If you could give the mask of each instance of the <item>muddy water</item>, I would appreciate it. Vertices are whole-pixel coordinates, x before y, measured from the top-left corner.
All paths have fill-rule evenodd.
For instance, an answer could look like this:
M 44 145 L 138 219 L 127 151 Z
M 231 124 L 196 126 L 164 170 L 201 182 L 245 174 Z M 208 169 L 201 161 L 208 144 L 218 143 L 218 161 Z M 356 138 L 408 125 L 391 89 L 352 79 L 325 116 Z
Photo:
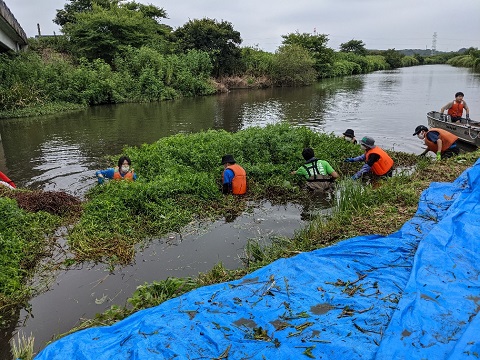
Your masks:
M 421 142 L 411 134 L 417 125 L 426 123 L 426 112 L 436 110 L 452 99 L 455 91 L 463 91 L 473 119 L 480 119 L 480 76 L 468 70 L 439 65 L 408 68 L 340 79 L 323 81 L 311 87 L 296 89 L 272 89 L 257 91 L 237 91 L 217 96 L 149 104 L 127 104 L 97 107 L 78 112 L 24 120 L 0 120 L 0 169 L 20 186 L 32 189 L 63 190 L 82 197 L 95 183 L 94 170 L 110 166 L 104 156 L 119 154 L 124 146 L 135 146 L 156 141 L 160 138 L 181 132 L 196 132 L 207 129 L 222 129 L 232 131 L 284 121 L 339 135 L 347 128 L 354 128 L 357 138 L 368 135 L 375 138 L 377 144 L 385 148 L 415 153 L 422 152 Z M 261 204 L 252 212 L 243 214 L 230 222 L 222 220 L 209 224 L 196 224 L 177 234 L 154 240 L 145 249 L 139 249 L 135 264 L 111 271 L 103 264 L 84 264 L 81 268 L 62 270 L 52 275 L 49 290 L 31 300 L 30 314 L 24 310 L 17 314 L 19 324 L 0 334 L 0 358 L 8 358 L 9 346 L 8 340 L 18 331 L 36 336 L 36 350 L 40 350 L 53 335 L 67 331 L 76 325 L 80 318 L 90 318 L 114 304 L 123 305 L 138 285 L 172 276 L 194 276 L 209 269 L 220 260 L 227 268 L 242 266 L 239 258 L 248 239 L 253 238 L 268 241 L 269 236 L 291 236 L 295 230 L 304 226 L 310 212 L 326 210 L 330 206 L 328 201 L 319 201 L 314 205 L 283 205 Z

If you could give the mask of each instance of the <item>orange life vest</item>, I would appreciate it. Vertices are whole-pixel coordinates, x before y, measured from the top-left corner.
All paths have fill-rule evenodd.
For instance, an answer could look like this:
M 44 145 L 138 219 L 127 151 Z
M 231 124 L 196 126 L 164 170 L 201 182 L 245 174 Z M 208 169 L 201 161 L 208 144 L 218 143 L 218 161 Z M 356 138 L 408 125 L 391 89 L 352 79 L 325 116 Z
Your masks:
M 454 143 L 458 140 L 457 136 L 445 130 L 437 128 L 432 128 L 425 134 L 425 138 L 424 141 L 429 150 L 433 152 L 438 152 L 439 150 L 443 152 L 449 148 Z M 442 141 L 442 150 L 438 149 L 438 148 L 437 144 L 429 140 L 428 141 L 427 134 L 431 131 L 435 131 L 439 133 L 440 135 L 439 137 Z
M 394 163 L 393 159 L 383 150 L 377 146 L 373 148 L 368 150 L 366 154 L 366 162 L 368 162 L 369 156 L 372 154 L 378 154 L 381 158 L 372 165 L 371 170 L 374 174 L 378 176 L 382 176 L 386 174 L 391 170 Z
M 133 169 L 129 170 L 123 177 L 120 173 L 118 167 L 115 167 L 114 172 L 113 179 L 116 180 L 122 180 L 133 181 L 134 179 L 134 171 Z
M 459 104 L 456 100 L 454 100 L 452 105 L 451 108 L 448 109 L 448 114 L 452 117 L 461 117 L 463 113 L 464 105 L 463 99 Z
M 246 176 L 246 172 L 240 165 L 234 164 L 229 166 L 225 169 L 229 169 L 234 172 L 234 176 L 232 182 L 232 194 L 239 195 L 245 194 L 247 190 Z M 223 179 L 223 175 L 222 173 L 222 177 Z M 223 180 L 222 178 L 222 182 L 223 184 Z
M 0 171 L 0 181 L 2 181 L 10 185 L 14 188 L 16 188 L 16 186 L 13 181 L 8 178 L 4 173 Z

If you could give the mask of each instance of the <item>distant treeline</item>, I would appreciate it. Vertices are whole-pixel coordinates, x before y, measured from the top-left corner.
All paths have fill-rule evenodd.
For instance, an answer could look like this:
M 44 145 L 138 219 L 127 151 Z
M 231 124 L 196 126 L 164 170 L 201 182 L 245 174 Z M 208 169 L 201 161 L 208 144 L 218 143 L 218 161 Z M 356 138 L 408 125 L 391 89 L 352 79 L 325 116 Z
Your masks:
M 340 45 L 339 52 L 328 47 L 328 36 L 324 34 L 292 33 L 283 35 L 282 45 L 272 54 L 255 47 L 241 47 L 241 35 L 230 22 L 206 18 L 190 20 L 176 30 L 162 23 L 167 16 L 166 10 L 155 6 L 115 0 L 70 0 L 62 9 L 58 10 L 54 22 L 60 26 L 64 35 L 29 39 L 29 50 L 20 54 L 8 53 L 0 56 L 0 117 L 23 116 L 106 103 L 153 101 L 212 94 L 233 87 L 300 86 L 309 85 L 322 78 L 339 77 L 401 67 L 428 64 L 449 63 L 456 66 L 480 67 L 478 49 L 471 48 L 462 53 L 445 53 L 429 56 L 418 53 L 408 55 L 396 50 L 367 50 L 363 41 L 353 39 Z

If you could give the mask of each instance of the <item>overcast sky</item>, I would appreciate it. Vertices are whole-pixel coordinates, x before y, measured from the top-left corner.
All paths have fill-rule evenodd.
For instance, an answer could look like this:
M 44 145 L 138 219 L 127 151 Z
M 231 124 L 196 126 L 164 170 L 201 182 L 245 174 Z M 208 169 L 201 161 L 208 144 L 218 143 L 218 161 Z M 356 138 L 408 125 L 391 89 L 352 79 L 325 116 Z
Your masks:
M 138 2 L 162 7 L 169 15 L 162 22 L 175 28 L 181 26 L 191 19 L 207 18 L 231 22 L 234 29 L 240 32 L 243 40 L 242 46 L 257 46 L 264 50 L 273 52 L 281 45 L 282 35 L 296 32 L 326 34 L 329 39 L 328 46 L 337 50 L 340 44 L 353 39 L 363 41 L 368 49 L 430 49 L 436 32 L 436 50 L 441 51 L 455 51 L 464 47 L 473 47 L 480 48 L 480 0 L 465 0 L 458 2 L 447 0 L 297 0 L 293 1 L 281 0 L 245 0 L 241 1 L 215 0 L 135 0 Z M 29 37 L 37 35 L 37 23 L 40 23 L 42 34 L 60 33 L 60 29 L 52 21 L 56 14 L 56 10 L 64 7 L 66 0 L 4 0 Z

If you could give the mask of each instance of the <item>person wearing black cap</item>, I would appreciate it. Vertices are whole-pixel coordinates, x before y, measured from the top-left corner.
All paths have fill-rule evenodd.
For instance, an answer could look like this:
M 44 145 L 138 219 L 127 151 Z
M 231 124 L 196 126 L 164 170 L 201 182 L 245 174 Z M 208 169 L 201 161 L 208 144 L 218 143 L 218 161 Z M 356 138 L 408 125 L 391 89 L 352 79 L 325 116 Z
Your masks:
M 344 159 L 345 162 L 352 162 L 365 161 L 365 163 L 359 171 L 351 177 L 355 180 L 363 176 L 364 174 L 371 173 L 376 176 L 380 177 L 385 176 L 392 177 L 394 161 L 384 150 L 374 145 L 375 140 L 368 136 L 364 136 L 360 142 L 361 146 L 365 153 L 357 157 Z
M 450 115 L 452 123 L 461 120 L 464 108 L 466 113 L 466 119 L 469 120 L 470 118 L 469 113 L 469 109 L 466 103 L 463 99 L 464 95 L 463 92 L 457 92 L 455 95 L 455 99 L 451 102 L 447 103 L 444 107 L 441 108 L 440 113 L 443 114 L 445 110 L 448 110 L 448 115 Z
M 241 166 L 237 164 L 233 156 L 229 154 L 223 156 L 221 164 L 224 166 L 224 170 L 222 174 L 222 190 L 223 194 L 228 194 L 241 195 L 245 194 L 247 189 L 246 176 L 246 172 Z
M 459 138 L 457 136 L 445 130 L 437 128 L 431 128 L 430 130 L 424 125 L 417 126 L 413 135 L 414 136 L 416 135 L 419 139 L 424 140 L 424 142 L 427 147 L 424 152 L 419 155 L 422 156 L 426 155 L 430 151 L 436 153 L 437 160 L 445 158 L 449 158 L 455 155 L 459 155 L 459 149 L 457 146 L 456 142 Z
M 306 148 L 302 151 L 302 155 L 306 162 L 297 170 L 290 173 L 293 175 L 302 175 L 307 181 L 306 185 L 309 190 L 314 190 L 327 191 L 332 189 L 332 184 L 339 176 L 338 174 L 327 161 L 317 159 L 314 155 L 314 150 L 311 148 Z
M 350 129 L 347 129 L 343 134 L 343 138 L 347 141 L 348 141 L 354 144 L 357 144 L 357 141 L 354 134 L 354 130 Z

